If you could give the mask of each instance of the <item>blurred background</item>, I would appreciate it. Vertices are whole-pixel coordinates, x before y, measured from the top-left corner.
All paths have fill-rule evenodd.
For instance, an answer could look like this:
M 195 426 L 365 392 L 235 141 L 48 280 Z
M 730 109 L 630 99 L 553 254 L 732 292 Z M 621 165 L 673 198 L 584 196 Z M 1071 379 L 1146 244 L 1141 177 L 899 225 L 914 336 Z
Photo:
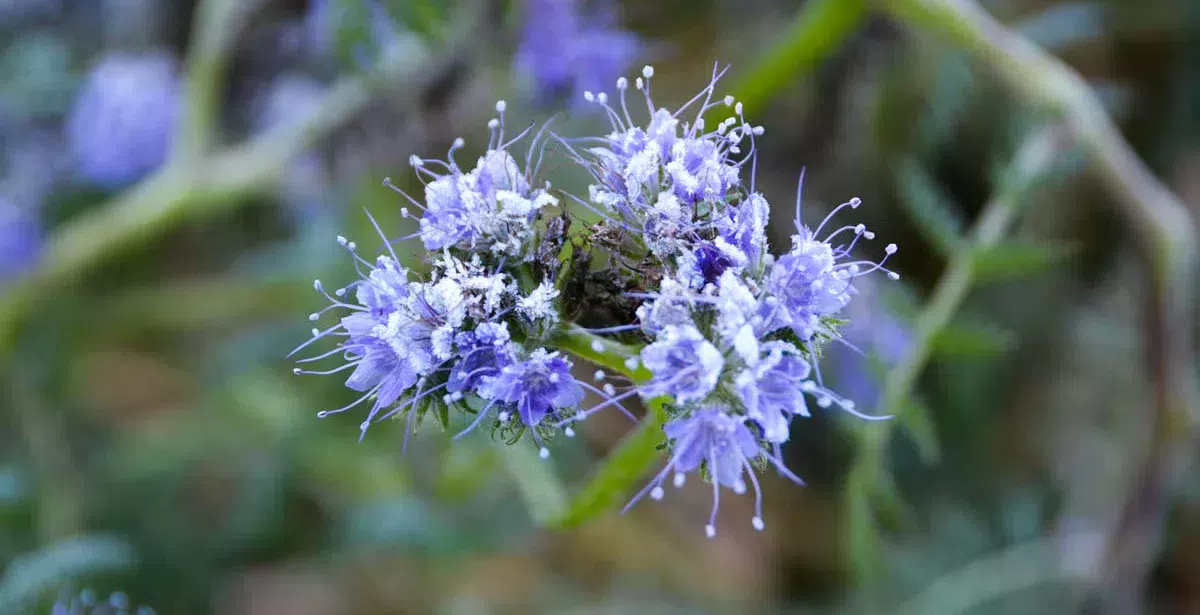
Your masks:
M 1198 330 L 1186 317 L 1166 323 L 1152 309 L 1165 284 L 1191 304 L 1195 294 L 1152 275 L 1153 257 L 1086 139 L 1077 139 L 1062 111 L 1029 93 L 1059 85 L 903 8 L 945 4 L 972 16 L 972 3 L 893 0 L 876 9 L 858 0 L 627 0 L 0 0 L 0 562 L 0 613 L 39 613 L 89 587 L 101 598 L 117 590 L 161 614 L 334 615 L 357 613 L 925 613 L 1200 612 L 1200 481 L 1176 468 L 1193 450 L 1187 422 L 1163 420 L 1168 372 L 1191 394 L 1192 355 L 1157 362 L 1163 339 L 1193 341 Z M 379 247 L 364 208 L 394 237 L 413 232 L 382 178 L 416 189 L 408 156 L 439 157 L 458 135 L 477 156 L 496 99 L 506 99 L 512 124 L 555 118 L 562 133 L 596 134 L 606 125 L 581 96 L 654 63 L 656 102 L 679 105 L 706 84 L 714 62 L 732 65 L 721 89 L 737 95 L 767 134 L 759 140 L 758 186 L 775 205 L 775 251 L 787 246 L 796 178 L 805 168 L 805 216 L 812 225 L 832 206 L 857 195 L 867 204 L 854 213 L 900 250 L 894 261 L 903 281 L 864 288 L 846 335 L 864 354 L 833 348 L 823 372 L 866 411 L 896 410 L 898 418 L 882 426 L 826 414 L 794 423 L 788 461 L 808 487 L 766 477 L 766 531 L 752 530 L 750 498 L 724 499 L 719 536 L 703 538 L 709 493 L 698 483 L 621 517 L 611 506 L 555 522 L 628 429 L 621 421 L 596 421 L 546 465 L 528 450 L 423 430 L 401 456 L 402 424 L 380 426 L 359 443 L 356 416 L 315 417 L 350 400 L 339 379 L 294 377 L 285 355 L 309 334 L 308 314 L 324 304 L 311 280 L 351 280 L 354 267 L 333 239 L 343 233 L 371 253 Z M 1189 0 L 992 0 L 982 6 L 995 20 L 1068 63 L 1156 176 L 1193 210 L 1200 201 L 1200 3 Z M 584 177 L 552 165 L 546 175 L 558 187 L 586 195 Z M 1175 399 L 1176 419 L 1191 410 L 1186 396 Z M 1174 229 L 1191 242 L 1191 219 Z

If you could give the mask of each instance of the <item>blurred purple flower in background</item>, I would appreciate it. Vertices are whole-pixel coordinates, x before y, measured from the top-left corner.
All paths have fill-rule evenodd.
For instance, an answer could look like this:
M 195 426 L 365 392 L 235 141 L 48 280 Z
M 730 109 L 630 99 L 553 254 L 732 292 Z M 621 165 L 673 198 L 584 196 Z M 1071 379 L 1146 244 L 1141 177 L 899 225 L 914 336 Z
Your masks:
M 604 91 L 629 67 L 640 52 L 641 44 L 633 34 L 617 27 L 614 9 L 609 2 L 596 2 L 586 14 L 578 0 L 529 0 L 525 7 L 525 21 L 521 44 L 516 56 L 517 69 L 533 80 L 539 97 L 547 101 L 561 97 L 581 101 L 584 91 Z
M 114 53 L 101 60 L 92 70 L 67 119 L 66 134 L 79 176 L 87 181 L 106 187 L 115 188 L 137 181 L 162 164 L 167 155 L 177 120 L 180 95 L 180 83 L 173 58 L 164 52 L 149 52 L 141 54 Z
M 842 329 L 845 340 L 854 346 L 834 345 L 830 349 L 840 385 L 846 395 L 861 400 L 864 405 L 878 404 L 883 367 L 892 367 L 904 357 L 912 343 L 912 334 L 908 325 L 884 305 L 877 296 L 879 291 L 870 283 L 858 287 L 859 299 L 849 303 L 846 314 L 849 321 Z
M 0 132 L 6 145 L 4 153 L 4 173 L 0 182 L 0 283 L 30 267 L 40 251 L 43 238 L 41 219 L 42 205 L 63 169 L 59 150 L 61 144 L 57 136 L 43 131 L 23 129 Z
M 0 195 L 0 284 L 26 268 L 32 263 L 40 249 L 41 241 L 41 232 L 38 216 L 37 208 Z

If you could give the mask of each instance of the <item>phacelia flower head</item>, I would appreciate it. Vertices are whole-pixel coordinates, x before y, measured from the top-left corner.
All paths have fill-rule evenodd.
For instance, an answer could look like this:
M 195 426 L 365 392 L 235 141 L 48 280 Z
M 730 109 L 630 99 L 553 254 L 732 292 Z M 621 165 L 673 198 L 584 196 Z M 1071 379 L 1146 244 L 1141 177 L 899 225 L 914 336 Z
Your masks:
M 489 145 L 471 169 L 460 168 L 453 156 L 465 144 L 457 139 L 444 162 L 413 157 L 411 163 L 425 187 L 423 203 L 406 196 L 409 205 L 420 211 L 418 237 L 427 250 L 428 273 L 416 275 L 399 266 L 389 239 L 380 231 L 389 253 L 370 261 L 360 258 L 353 243 L 342 240 L 358 265 L 361 279 L 325 297 L 343 315 L 333 328 L 314 331 L 314 339 L 337 339 L 338 348 L 303 362 L 339 358 L 343 364 L 320 374 L 353 370 L 346 384 L 362 396 L 336 414 L 370 400 L 372 406 L 361 428 L 391 416 L 406 416 L 410 425 L 430 410 L 446 426 L 451 408 L 472 417 L 457 439 L 490 421 L 493 434 L 513 441 L 528 432 L 547 458 L 546 441 L 559 429 L 570 438 L 577 423 L 613 407 L 633 421 L 639 420 L 622 402 L 639 398 L 665 414 L 662 436 L 668 462 L 629 505 L 647 495 L 660 500 L 667 475 L 679 487 L 692 472 L 712 485 L 713 502 L 706 534 L 714 536 L 722 487 L 740 494 L 754 486 L 756 509 L 753 527 L 763 529 L 762 496 L 757 473 L 770 468 L 800 484 L 781 459 L 795 419 L 810 416 L 810 400 L 819 409 L 835 408 L 864 419 L 884 418 L 858 412 L 855 401 L 826 386 L 818 365 L 827 345 L 840 342 L 845 308 L 856 298 L 856 280 L 878 271 L 899 277 L 883 266 L 897 248 L 889 244 L 878 261 L 853 259 L 852 251 L 875 236 L 860 223 L 824 232 L 837 213 L 860 204 L 856 198 L 840 206 L 812 231 L 800 222 L 800 197 L 796 201 L 796 233 L 789 251 L 773 257 L 765 232 L 771 204 L 754 187 L 755 138 L 764 132 L 746 121 L 741 103 L 716 93 L 720 70 L 694 99 L 674 110 L 654 105 L 649 92 L 654 70 L 647 66 L 636 80 L 617 79 L 618 102 L 595 90 L 584 95 L 607 113 L 613 128 L 604 138 L 558 139 L 562 149 L 543 148 L 543 131 L 534 136 L 523 166 L 510 150 L 528 131 L 506 141 L 503 102 L 497 104 Z M 571 234 L 567 216 L 546 216 L 560 201 L 537 175 L 546 152 L 582 166 L 592 177 L 586 198 L 570 195 L 571 201 L 596 213 L 601 220 Z M 592 358 L 623 373 L 617 377 L 597 368 L 590 383 L 572 373 L 575 364 L 565 353 Z M 588 329 L 567 321 L 581 312 L 627 319 L 627 323 Z M 634 122 L 626 95 L 631 85 L 645 97 L 647 121 Z M 599 335 L 620 335 L 627 344 L 617 362 Z M 722 120 L 706 125 L 705 113 L 722 106 L 730 110 Z M 589 392 L 602 400 L 584 409 Z
M 166 158 L 177 122 L 181 86 L 173 58 L 162 51 L 142 54 L 114 53 L 104 58 L 92 69 L 67 119 L 66 134 L 80 176 L 86 180 L 107 187 L 117 187 L 136 181 L 158 167 Z
M 544 101 L 565 98 L 582 100 L 583 92 L 597 90 L 612 82 L 628 68 L 640 50 L 641 45 L 635 35 L 617 28 L 612 8 L 606 0 L 591 3 L 590 11 L 584 12 L 583 0 L 530 0 L 526 3 L 521 44 L 516 56 L 517 69 L 533 80 L 539 98 Z

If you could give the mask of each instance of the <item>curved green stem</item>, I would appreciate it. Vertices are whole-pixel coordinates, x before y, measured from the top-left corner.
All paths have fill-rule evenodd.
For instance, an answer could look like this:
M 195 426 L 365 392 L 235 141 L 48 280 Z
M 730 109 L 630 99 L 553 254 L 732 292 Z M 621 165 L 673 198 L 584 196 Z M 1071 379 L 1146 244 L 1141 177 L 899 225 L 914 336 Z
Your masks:
M 971 0 L 879 0 L 880 5 L 902 23 L 931 33 L 970 52 L 993 69 L 1026 104 L 1056 112 L 1088 155 L 1092 167 L 1114 196 L 1144 254 L 1149 289 L 1146 308 L 1147 372 L 1156 394 L 1150 419 L 1154 435 L 1151 451 L 1141 468 L 1134 490 L 1123 508 L 1117 533 L 1111 538 L 1103 576 L 1097 583 L 1103 604 L 1111 612 L 1124 612 L 1144 583 L 1153 559 L 1170 488 L 1192 456 L 1192 414 L 1198 405 L 1193 339 L 1196 256 L 1196 224 L 1188 208 L 1159 181 L 1134 152 L 1083 79 L 1062 62 L 1000 24 Z

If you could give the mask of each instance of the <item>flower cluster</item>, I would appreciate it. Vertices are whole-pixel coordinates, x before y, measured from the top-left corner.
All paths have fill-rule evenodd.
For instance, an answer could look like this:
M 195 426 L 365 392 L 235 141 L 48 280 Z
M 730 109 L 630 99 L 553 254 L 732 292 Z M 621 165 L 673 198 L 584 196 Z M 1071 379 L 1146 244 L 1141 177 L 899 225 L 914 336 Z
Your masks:
M 355 244 L 339 238 L 359 263 L 361 279 L 325 297 L 346 313 L 330 329 L 314 329 L 313 340 L 340 338 L 338 348 L 301 362 L 340 357 L 343 364 L 321 374 L 353 370 L 345 384 L 362 395 L 353 403 L 322 416 L 370 403 L 362 430 L 383 419 L 404 415 L 411 424 L 432 409 L 445 425 L 450 407 L 475 416 L 460 436 L 487 422 L 513 441 L 528 430 L 545 457 L 545 441 L 560 429 L 570 437 L 576 423 L 609 407 L 637 420 L 621 403 L 633 397 L 661 402 L 668 418 L 662 429 L 668 462 L 634 499 L 663 497 L 667 477 L 678 487 L 694 472 L 712 485 L 713 501 L 706 534 L 715 535 L 721 488 L 755 492 L 754 528 L 764 528 L 759 473 L 769 468 L 800 484 L 781 458 L 793 418 L 810 416 L 810 403 L 874 420 L 824 384 L 817 362 L 825 345 L 839 338 L 839 315 L 855 295 L 857 278 L 879 272 L 898 279 L 884 264 L 897 248 L 887 244 L 879 261 L 855 260 L 852 250 L 875 235 L 860 223 L 826 229 L 838 214 L 861 204 L 857 198 L 842 204 L 813 229 L 802 224 L 800 194 L 795 205 L 796 229 L 789 251 L 775 257 L 765 237 L 770 204 L 755 188 L 756 138 L 765 132 L 745 120 L 741 103 L 715 94 L 720 72 L 691 101 L 676 109 L 657 107 L 649 93 L 654 70 L 647 66 L 631 85 L 645 100 L 647 119 L 639 124 L 630 111 L 628 79 L 616 80 L 617 101 L 600 92 L 585 92 L 585 98 L 606 112 L 613 130 L 601 138 L 553 137 L 558 155 L 586 170 L 593 180 L 585 197 L 561 193 L 536 178 L 549 140 L 546 128 L 532 136 L 524 166 L 511 151 L 533 128 L 506 141 L 503 102 L 498 104 L 487 149 L 468 170 L 454 160 L 464 141 L 456 140 L 444 161 L 412 157 L 411 164 L 424 185 L 424 201 L 407 196 L 402 216 L 419 218 L 415 234 L 431 255 L 426 276 L 411 274 L 390 251 L 370 262 L 359 256 Z M 643 368 L 653 374 L 647 381 L 619 383 L 597 370 L 598 388 L 575 376 L 561 341 L 577 306 L 587 303 L 591 313 L 604 312 L 606 298 L 633 303 L 628 322 L 590 329 L 595 352 L 605 348 L 597 336 L 610 334 L 643 347 L 625 363 L 628 374 Z M 549 214 L 572 204 L 588 210 L 599 220 L 572 234 L 566 217 Z M 583 280 L 621 291 L 592 296 Z M 581 407 L 588 391 L 602 399 L 587 409 Z M 596 252 L 605 265 L 596 270 Z

